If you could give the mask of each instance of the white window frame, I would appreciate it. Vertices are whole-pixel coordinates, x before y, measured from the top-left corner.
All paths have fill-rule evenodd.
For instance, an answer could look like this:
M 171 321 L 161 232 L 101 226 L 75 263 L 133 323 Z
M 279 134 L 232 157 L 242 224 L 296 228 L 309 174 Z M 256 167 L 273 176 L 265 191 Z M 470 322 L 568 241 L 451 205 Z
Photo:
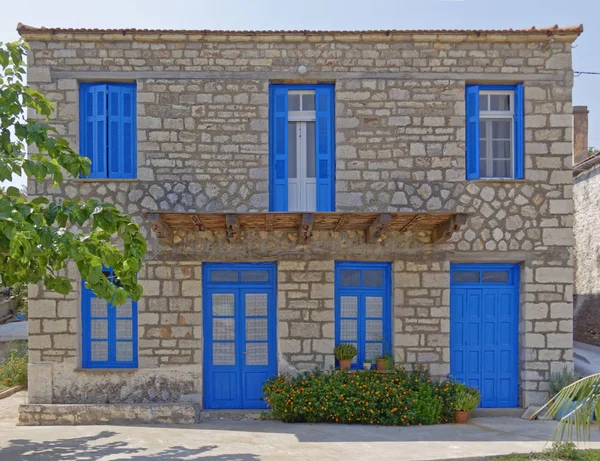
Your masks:
M 296 133 L 287 132 L 289 137 L 296 136 L 296 178 L 288 178 L 288 211 L 316 211 L 316 157 L 315 160 L 315 176 L 311 178 L 307 178 L 307 146 L 304 140 L 307 139 L 307 122 L 314 122 L 316 131 L 316 110 L 308 111 L 302 111 L 302 97 L 300 97 L 300 111 L 292 111 L 288 109 L 288 123 L 292 122 L 296 122 Z M 292 95 L 312 95 L 316 98 L 316 90 L 289 90 L 288 97 Z M 296 194 L 291 192 L 296 187 Z M 315 147 L 315 157 L 316 155 L 316 145 Z
M 514 123 L 514 91 L 510 90 L 483 90 L 479 92 L 479 97 L 484 96 L 488 99 L 488 110 L 481 110 L 480 106 L 479 119 L 480 127 L 485 124 L 486 126 L 486 152 L 480 152 L 480 157 L 485 155 L 486 163 L 486 172 L 480 171 L 480 178 L 485 179 L 505 179 L 514 178 L 515 170 L 515 159 L 514 146 L 515 142 Z M 499 177 L 493 176 L 489 173 L 493 172 L 492 134 L 491 123 L 489 123 L 494 120 L 510 120 L 510 174 L 505 177 Z M 490 95 L 508 95 L 509 99 L 510 111 L 489 110 L 490 106 Z M 481 136 L 478 142 L 481 142 Z M 479 160 L 481 166 L 481 157 Z

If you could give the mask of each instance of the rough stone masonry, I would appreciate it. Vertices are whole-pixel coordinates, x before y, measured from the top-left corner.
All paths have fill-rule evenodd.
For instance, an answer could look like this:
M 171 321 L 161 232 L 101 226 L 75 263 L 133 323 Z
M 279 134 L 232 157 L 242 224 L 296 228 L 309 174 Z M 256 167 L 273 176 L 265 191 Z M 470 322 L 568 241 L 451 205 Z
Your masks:
M 76 149 L 79 144 L 79 83 L 83 81 L 135 81 L 137 85 L 137 180 L 68 180 L 59 190 L 30 181 L 28 193 L 32 196 L 99 198 L 116 204 L 141 224 L 152 246 L 140 275 L 145 294 L 139 303 L 139 370 L 80 370 L 80 282 L 75 269 L 67 270 L 77 289 L 63 297 L 36 286 L 30 289 L 30 403 L 87 403 L 202 402 L 202 263 L 206 261 L 278 261 L 278 351 L 281 372 L 333 365 L 334 327 L 334 260 L 383 260 L 393 262 L 393 348 L 400 363 L 426 363 L 438 378 L 449 373 L 450 262 L 496 261 L 521 263 L 519 342 L 520 404 L 525 406 L 546 401 L 549 373 L 572 363 L 573 267 L 572 236 L 572 85 L 571 46 L 581 29 L 568 29 L 485 32 L 288 32 L 114 31 L 37 29 L 21 26 L 19 32 L 30 44 L 28 83 L 55 103 L 52 123 Z M 270 82 L 335 82 L 336 202 L 337 211 L 446 211 L 471 213 L 466 226 L 445 244 L 419 244 L 417 236 L 393 236 L 376 245 L 367 245 L 356 232 L 315 234 L 310 246 L 299 246 L 287 232 L 253 232 L 243 236 L 241 244 L 229 245 L 221 232 L 182 236 L 176 245 L 161 245 L 151 233 L 143 213 L 155 210 L 190 211 L 268 211 L 268 142 L 269 86 Z M 525 83 L 525 180 L 465 180 L 465 83 Z M 296 71 L 299 65 L 306 65 L 309 73 L 301 77 Z

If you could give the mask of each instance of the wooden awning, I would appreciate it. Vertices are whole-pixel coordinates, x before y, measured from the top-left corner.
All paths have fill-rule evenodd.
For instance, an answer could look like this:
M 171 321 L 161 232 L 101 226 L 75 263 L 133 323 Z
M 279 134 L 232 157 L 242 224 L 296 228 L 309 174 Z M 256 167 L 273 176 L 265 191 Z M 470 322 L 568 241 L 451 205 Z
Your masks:
M 295 212 L 248 212 L 244 213 L 214 212 L 176 212 L 153 211 L 145 213 L 159 239 L 172 242 L 174 232 L 180 231 L 189 232 L 222 231 L 226 232 L 230 243 L 239 241 L 241 232 L 247 230 L 261 231 L 288 230 L 297 230 L 299 237 L 299 243 L 307 243 L 315 230 L 339 232 L 352 230 L 364 232 L 367 243 L 375 243 L 388 231 L 408 232 L 431 231 L 431 243 L 437 243 L 446 240 L 466 222 L 467 214 L 461 213 L 417 212 L 391 212 L 387 213 L 369 212 L 315 212 L 311 213 Z

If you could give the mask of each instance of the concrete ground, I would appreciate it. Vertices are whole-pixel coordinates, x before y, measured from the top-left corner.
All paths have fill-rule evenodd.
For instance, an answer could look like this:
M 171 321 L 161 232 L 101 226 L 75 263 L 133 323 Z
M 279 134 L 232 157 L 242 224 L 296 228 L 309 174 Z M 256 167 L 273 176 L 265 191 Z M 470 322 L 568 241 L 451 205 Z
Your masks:
M 232 461 L 343 460 L 444 460 L 487 457 L 493 455 L 543 450 L 554 426 L 554 422 L 530 421 L 506 417 L 487 417 L 473 418 L 467 425 L 445 425 L 401 428 L 364 426 L 312 424 L 287 424 L 271 421 L 204 422 L 193 426 L 64 426 L 20 427 L 15 425 L 18 405 L 26 400 L 26 392 L 20 392 L 0 402 L 0 460 L 95 460 Z M 594 442 L 585 445 L 590 448 L 600 448 L 600 434 L 594 426 L 592 435 Z

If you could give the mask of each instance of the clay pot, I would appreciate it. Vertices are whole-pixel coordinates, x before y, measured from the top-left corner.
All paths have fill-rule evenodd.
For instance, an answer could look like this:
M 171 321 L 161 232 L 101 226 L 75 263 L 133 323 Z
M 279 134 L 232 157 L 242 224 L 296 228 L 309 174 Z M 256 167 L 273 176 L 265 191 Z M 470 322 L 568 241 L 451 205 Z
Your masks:
M 458 424 L 463 424 L 467 422 L 469 417 L 469 412 L 465 411 L 455 411 L 455 422 Z
M 377 370 L 382 371 L 386 369 L 386 359 L 376 359 L 376 366 Z
M 339 360 L 340 369 L 343 370 L 350 370 L 351 366 L 351 360 Z

